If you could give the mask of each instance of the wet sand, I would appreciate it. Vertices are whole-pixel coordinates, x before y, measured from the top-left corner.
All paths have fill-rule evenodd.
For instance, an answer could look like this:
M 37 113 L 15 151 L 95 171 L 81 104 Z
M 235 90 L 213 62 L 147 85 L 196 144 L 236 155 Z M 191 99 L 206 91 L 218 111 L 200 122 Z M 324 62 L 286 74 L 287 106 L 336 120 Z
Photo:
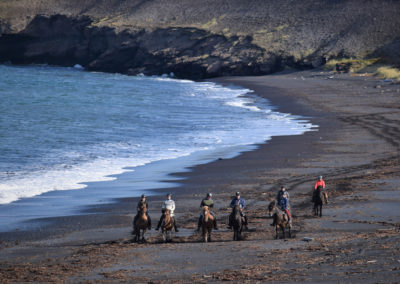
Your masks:
M 121 200 L 114 204 L 92 208 L 82 215 L 59 219 L 43 232 L 15 233 L 3 238 L 0 257 L 0 282 L 47 281 L 91 282 L 209 282 L 225 280 L 236 282 L 367 282 L 397 282 L 400 278 L 400 161 L 399 157 L 400 139 L 400 85 L 368 77 L 355 77 L 314 70 L 259 77 L 220 78 L 215 81 L 225 84 L 235 84 L 254 90 L 256 94 L 268 98 L 280 111 L 308 117 L 320 129 L 300 136 L 275 137 L 254 151 L 246 152 L 235 158 L 218 160 L 212 163 L 196 166 L 191 172 L 175 174 L 185 178 L 179 188 L 167 189 L 174 193 L 180 232 L 175 234 L 172 243 L 162 244 L 160 234 L 152 229 L 147 235 L 147 244 L 131 243 L 130 226 L 136 202 L 134 198 Z M 292 238 L 275 240 L 271 220 L 267 215 L 266 208 L 282 184 L 290 191 L 294 227 Z M 206 244 L 201 242 L 201 235 L 194 233 L 201 199 L 209 191 L 213 192 L 220 229 L 213 236 L 213 242 Z M 244 232 L 244 241 L 232 242 L 233 233 L 226 228 L 229 201 L 237 190 L 247 200 L 250 232 Z M 323 217 L 314 217 L 311 211 L 311 189 L 318 175 L 324 175 L 331 201 L 323 207 Z M 155 224 L 159 216 L 161 197 L 151 197 L 150 212 Z

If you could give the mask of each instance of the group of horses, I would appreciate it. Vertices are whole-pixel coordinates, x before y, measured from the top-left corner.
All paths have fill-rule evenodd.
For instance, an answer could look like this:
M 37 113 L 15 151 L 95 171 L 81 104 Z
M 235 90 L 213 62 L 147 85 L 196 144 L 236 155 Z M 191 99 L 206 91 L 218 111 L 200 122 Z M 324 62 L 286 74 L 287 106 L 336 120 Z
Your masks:
M 292 227 L 291 221 L 286 213 L 278 207 L 276 201 L 271 201 L 268 207 L 268 212 L 273 221 L 272 225 L 275 226 L 275 238 L 279 238 L 279 230 L 281 230 L 284 239 L 286 236 L 286 228 L 290 238 L 292 235 L 291 231 Z M 241 215 L 239 206 L 237 205 L 232 208 L 232 211 L 229 217 L 233 230 L 233 240 L 236 241 L 241 240 L 245 221 Z M 202 213 L 203 217 L 201 220 L 202 235 L 205 243 L 211 241 L 211 233 L 214 227 L 214 218 L 208 206 L 202 206 Z M 139 213 L 139 215 L 136 221 L 136 233 L 134 239 L 137 242 L 145 242 L 144 235 L 148 227 L 147 209 L 143 208 Z M 168 242 L 172 240 L 172 231 L 174 227 L 174 219 L 171 217 L 169 209 L 163 211 L 164 217 L 160 227 L 161 229 L 162 237 L 164 242 Z M 316 216 L 322 216 L 322 206 L 325 202 L 322 188 L 317 188 L 317 190 L 313 191 L 313 196 L 312 201 L 314 205 L 313 211 Z

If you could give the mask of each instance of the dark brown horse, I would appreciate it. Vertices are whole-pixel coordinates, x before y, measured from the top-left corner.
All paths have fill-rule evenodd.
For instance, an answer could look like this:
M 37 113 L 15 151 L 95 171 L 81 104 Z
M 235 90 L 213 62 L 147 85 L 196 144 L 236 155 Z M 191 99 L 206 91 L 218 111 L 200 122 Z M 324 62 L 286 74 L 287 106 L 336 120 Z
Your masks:
M 269 214 L 273 219 L 273 223 L 272 223 L 275 227 L 276 234 L 274 239 L 278 239 L 278 233 L 279 229 L 281 229 L 283 236 L 284 240 L 285 238 L 285 229 L 288 228 L 289 237 L 291 237 L 291 223 L 289 222 L 289 218 L 287 214 L 283 211 L 278 208 L 275 201 L 273 201 L 269 204 L 268 209 Z
M 234 234 L 233 239 L 235 241 L 241 240 L 242 236 L 241 235 L 243 228 L 244 224 L 244 220 L 241 218 L 243 218 L 240 213 L 240 209 L 239 205 L 237 205 L 233 207 L 232 212 L 230 216 L 230 220 L 233 227 Z
M 322 216 L 322 209 L 326 196 L 325 194 L 322 186 L 318 186 L 317 189 L 313 190 L 313 194 L 312 201 L 314 204 L 313 211 L 315 216 L 323 217 Z
M 174 219 L 171 217 L 169 209 L 165 209 L 165 212 L 163 209 L 163 214 L 165 215 L 161 224 L 162 234 L 164 243 L 165 242 L 170 242 L 172 239 L 172 230 L 174 227 Z
M 149 225 L 149 221 L 146 214 L 147 210 L 146 207 L 143 207 L 139 213 L 138 212 L 139 215 L 136 221 L 135 228 L 136 226 L 136 230 L 135 241 L 138 242 L 140 241 L 145 242 L 145 240 L 144 235 Z
M 208 206 L 203 206 L 202 211 L 203 217 L 201 223 L 203 238 L 204 242 L 212 241 L 211 240 L 211 233 L 214 226 L 214 218 L 211 214 Z

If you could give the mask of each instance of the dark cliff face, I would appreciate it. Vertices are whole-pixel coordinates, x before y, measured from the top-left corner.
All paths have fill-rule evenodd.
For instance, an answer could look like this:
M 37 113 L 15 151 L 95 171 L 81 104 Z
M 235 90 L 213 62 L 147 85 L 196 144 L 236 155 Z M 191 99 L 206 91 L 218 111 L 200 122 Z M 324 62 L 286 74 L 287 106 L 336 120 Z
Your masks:
M 250 37 L 240 37 L 236 36 L 228 37 L 212 34 L 203 30 L 191 28 L 169 28 L 159 29 L 149 32 L 143 30 L 131 31 L 126 30 L 118 33 L 112 28 L 91 26 L 91 21 L 88 17 L 72 18 L 60 15 L 50 17 L 38 16 L 22 31 L 16 34 L 3 34 L 0 38 L 0 61 L 9 61 L 15 64 L 44 63 L 58 65 L 71 66 L 75 64 L 80 64 L 90 70 L 125 73 L 132 74 L 159 75 L 173 72 L 177 77 L 196 79 L 227 75 L 250 75 L 265 74 L 278 70 L 281 66 L 281 60 L 274 55 L 253 44 Z
M 92 70 L 127 73 L 161 74 L 173 72 L 180 77 L 198 79 L 226 75 L 261 75 L 280 70 L 287 66 L 298 68 L 311 68 L 324 64 L 328 59 L 342 57 L 362 58 L 376 55 L 391 64 L 399 64 L 400 36 L 400 1 L 390 0 L 318 0 L 251 0 L 247 1 L 235 0 L 154 0 L 150 1 L 134 0 L 89 0 L 85 1 L 75 0 L 68 1 L 56 0 L 3 0 L 0 4 L 0 61 L 10 61 L 14 63 L 45 63 L 70 66 L 78 63 Z

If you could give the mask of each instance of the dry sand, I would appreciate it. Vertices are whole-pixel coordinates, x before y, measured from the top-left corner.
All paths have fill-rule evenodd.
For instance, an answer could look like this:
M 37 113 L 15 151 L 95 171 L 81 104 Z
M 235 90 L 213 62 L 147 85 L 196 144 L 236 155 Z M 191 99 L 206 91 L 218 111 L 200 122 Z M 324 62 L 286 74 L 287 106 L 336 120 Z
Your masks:
M 186 178 L 180 187 L 173 190 L 177 205 L 177 217 L 181 230 L 175 235 L 172 243 L 162 244 L 159 233 L 152 230 L 147 234 L 147 244 L 131 243 L 131 219 L 136 200 L 127 199 L 103 209 L 103 218 L 110 215 L 112 220 L 91 228 L 75 226 L 73 230 L 59 234 L 46 232 L 37 239 L 24 239 L 15 233 L 13 241 L 4 241 L 0 249 L 0 283 L 33 281 L 68 282 L 211 282 L 225 280 L 236 282 L 361 282 L 365 283 L 400 282 L 400 161 L 399 157 L 400 139 L 400 85 L 370 77 L 342 75 L 313 70 L 260 77 L 218 78 L 219 83 L 240 85 L 254 90 L 258 95 L 267 97 L 280 111 L 308 117 L 320 129 L 300 136 L 276 137 L 255 151 L 245 153 L 233 159 L 219 160 L 209 164 L 195 167 L 192 172 L 176 174 Z M 274 240 L 274 230 L 265 210 L 281 185 L 285 185 L 290 191 L 294 228 L 293 238 Z M 232 242 L 233 233 L 226 229 L 229 202 L 234 192 L 239 190 L 247 201 L 250 231 L 245 233 L 244 241 Z M 201 199 L 209 191 L 213 191 L 220 230 L 213 234 L 213 243 L 202 243 L 200 235 L 194 233 Z M 320 174 L 324 176 L 331 201 L 323 207 L 323 217 L 314 217 L 311 212 L 311 190 L 316 178 Z M 151 198 L 151 214 L 155 223 L 159 215 L 160 198 Z M 303 241 L 304 236 L 312 241 Z

